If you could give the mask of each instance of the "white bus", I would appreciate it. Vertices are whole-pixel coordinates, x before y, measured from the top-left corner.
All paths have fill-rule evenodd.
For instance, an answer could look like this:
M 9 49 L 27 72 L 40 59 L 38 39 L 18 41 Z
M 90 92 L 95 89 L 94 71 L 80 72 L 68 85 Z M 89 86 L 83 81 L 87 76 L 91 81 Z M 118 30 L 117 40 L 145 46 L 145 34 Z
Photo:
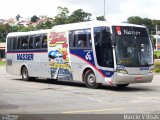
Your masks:
M 100 84 L 115 85 L 121 87 L 125 87 L 132 83 L 144 83 L 151 82 L 153 78 L 153 72 L 154 68 L 153 61 L 153 49 L 151 41 L 145 26 L 135 25 L 123 23 L 115 24 L 106 22 L 98 21 L 89 21 L 91 22 L 86 22 L 70 24 L 54 26 L 51 30 L 32 32 L 12 33 L 8 34 L 6 42 L 7 42 L 6 57 L 7 64 L 6 65 L 6 69 L 8 73 L 18 75 L 22 75 L 22 80 L 28 80 L 33 78 L 42 77 L 53 79 L 71 81 L 84 81 L 87 87 L 92 88 L 97 88 Z

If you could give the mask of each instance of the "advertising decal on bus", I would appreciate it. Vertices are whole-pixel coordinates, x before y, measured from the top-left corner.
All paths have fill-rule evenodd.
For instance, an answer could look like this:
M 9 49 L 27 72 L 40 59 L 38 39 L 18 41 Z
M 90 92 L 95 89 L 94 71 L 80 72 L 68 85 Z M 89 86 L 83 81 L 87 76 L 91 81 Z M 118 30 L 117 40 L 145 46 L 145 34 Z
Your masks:
M 55 32 L 51 31 L 48 36 L 48 42 L 49 44 L 48 53 L 50 64 L 50 66 L 51 78 L 55 78 L 56 80 L 56 78 L 64 80 L 73 80 L 72 74 L 71 72 L 71 68 L 69 62 L 68 52 L 67 50 L 68 46 L 67 41 L 67 33 L 63 32 Z

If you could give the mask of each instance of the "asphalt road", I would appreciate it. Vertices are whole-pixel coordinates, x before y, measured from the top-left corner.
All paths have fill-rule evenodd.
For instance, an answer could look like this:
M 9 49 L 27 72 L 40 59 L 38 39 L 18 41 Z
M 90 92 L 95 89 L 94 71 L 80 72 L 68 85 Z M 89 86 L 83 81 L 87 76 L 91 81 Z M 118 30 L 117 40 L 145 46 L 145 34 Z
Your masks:
M 5 68 L 6 67 L 0 66 L 0 114 L 127 114 L 133 113 L 144 114 L 160 114 L 160 75 L 155 75 L 153 82 L 151 83 L 132 84 L 128 88 L 122 89 L 115 87 L 103 86 L 98 89 L 92 89 L 86 88 L 83 83 L 69 82 L 60 81 L 51 83 L 46 80 L 40 79 L 27 82 L 21 80 L 21 77 L 17 76 L 13 76 L 6 73 Z

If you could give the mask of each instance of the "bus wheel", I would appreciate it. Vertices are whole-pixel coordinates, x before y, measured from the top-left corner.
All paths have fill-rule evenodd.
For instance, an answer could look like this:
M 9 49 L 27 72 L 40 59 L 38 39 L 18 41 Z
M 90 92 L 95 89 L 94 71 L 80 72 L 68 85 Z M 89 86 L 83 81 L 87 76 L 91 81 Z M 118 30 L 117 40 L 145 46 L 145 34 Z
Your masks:
M 117 84 L 116 86 L 120 88 L 124 88 L 128 86 L 130 84 Z
M 92 70 L 88 70 L 85 74 L 84 76 L 84 80 L 87 87 L 95 89 L 96 88 L 101 84 L 96 83 L 96 77 L 93 71 Z
M 27 81 L 30 79 L 27 68 L 25 66 L 23 67 L 22 68 L 21 72 L 22 76 L 22 80 Z
M 58 79 L 55 79 L 47 78 L 47 80 L 49 83 L 53 83 L 58 81 Z

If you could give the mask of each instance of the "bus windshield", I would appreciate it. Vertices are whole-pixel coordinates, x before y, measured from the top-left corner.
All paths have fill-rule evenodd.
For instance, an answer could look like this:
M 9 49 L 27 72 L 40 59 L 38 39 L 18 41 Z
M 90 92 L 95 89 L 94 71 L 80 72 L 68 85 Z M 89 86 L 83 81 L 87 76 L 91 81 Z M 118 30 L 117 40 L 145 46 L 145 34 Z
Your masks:
M 123 65 L 127 67 L 138 67 L 142 66 L 147 67 L 153 65 L 153 51 L 152 44 L 148 35 L 146 28 L 137 27 L 133 27 L 115 26 L 114 25 L 113 30 L 115 37 L 115 42 L 116 40 L 115 47 L 116 57 L 117 65 Z

